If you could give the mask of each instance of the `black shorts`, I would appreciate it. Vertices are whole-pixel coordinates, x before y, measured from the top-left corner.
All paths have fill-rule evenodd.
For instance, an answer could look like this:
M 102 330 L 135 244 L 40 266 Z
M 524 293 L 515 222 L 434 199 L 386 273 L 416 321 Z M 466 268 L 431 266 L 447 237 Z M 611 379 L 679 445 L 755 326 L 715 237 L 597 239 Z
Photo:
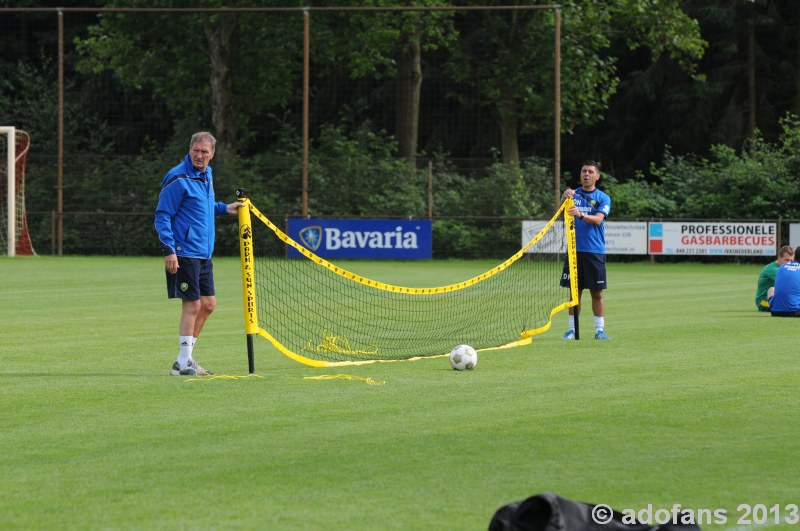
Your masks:
M 176 274 L 166 273 L 168 298 L 178 298 L 191 301 L 199 300 L 201 296 L 215 296 L 212 259 L 191 258 L 178 256 L 179 267 Z
M 578 291 L 585 289 L 594 290 L 603 290 L 607 288 L 606 273 L 606 254 L 601 254 L 577 252 Z M 565 261 L 560 282 L 561 287 L 570 287 L 570 276 L 568 256 Z

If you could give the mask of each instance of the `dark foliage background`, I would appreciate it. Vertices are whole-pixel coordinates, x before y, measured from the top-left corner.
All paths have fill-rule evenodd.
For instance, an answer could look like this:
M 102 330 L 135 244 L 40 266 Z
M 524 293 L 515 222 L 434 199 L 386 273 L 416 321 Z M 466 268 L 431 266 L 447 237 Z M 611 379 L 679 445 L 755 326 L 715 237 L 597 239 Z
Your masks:
M 438 256 L 502 252 L 518 243 L 518 229 L 493 219 L 548 218 L 554 210 L 552 100 L 552 10 L 519 13 L 435 14 L 311 13 L 312 55 L 308 208 L 311 216 L 433 217 Z M 614 199 L 614 219 L 685 218 L 800 219 L 797 179 L 800 99 L 800 4 L 790 0 L 622 1 L 562 4 L 564 121 L 561 185 L 575 186 L 580 165 L 587 157 L 601 161 L 604 171 L 602 185 Z M 152 216 L 162 175 L 185 154 L 190 133 L 211 128 L 222 141 L 214 165 L 219 200 L 233 200 L 236 188 L 245 188 L 262 211 L 278 219 L 301 213 L 302 16 L 69 12 L 64 15 L 65 61 L 63 212 L 65 254 L 158 254 Z M 57 187 L 57 17 L 54 11 L 20 11 L 49 3 L 0 1 L 0 122 L 30 131 L 33 143 L 28 162 L 26 198 L 30 228 L 38 253 L 53 250 Z M 409 130 L 398 112 L 410 87 L 403 65 L 413 68 L 418 57 L 421 78 L 416 149 L 408 151 Z M 236 253 L 233 224 L 220 224 L 220 253 Z M 299 2 L 252 2 L 232 6 L 298 6 Z M 135 6 L 184 7 L 178 2 L 152 0 Z M 82 1 L 84 7 L 126 6 L 124 2 Z M 374 7 L 382 2 L 353 2 Z

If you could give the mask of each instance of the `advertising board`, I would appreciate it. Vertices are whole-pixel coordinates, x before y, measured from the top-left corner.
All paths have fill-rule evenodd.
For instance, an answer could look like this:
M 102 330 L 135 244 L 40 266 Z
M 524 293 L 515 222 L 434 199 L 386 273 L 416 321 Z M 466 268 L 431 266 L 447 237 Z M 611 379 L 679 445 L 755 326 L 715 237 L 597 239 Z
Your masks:
M 349 258 L 394 259 L 410 260 L 415 259 L 430 259 L 432 255 L 432 222 L 428 220 L 392 220 L 370 219 L 347 220 L 337 219 L 288 219 L 288 235 L 319 256 L 325 258 Z M 302 255 L 297 250 L 290 246 L 287 255 L 294 258 Z

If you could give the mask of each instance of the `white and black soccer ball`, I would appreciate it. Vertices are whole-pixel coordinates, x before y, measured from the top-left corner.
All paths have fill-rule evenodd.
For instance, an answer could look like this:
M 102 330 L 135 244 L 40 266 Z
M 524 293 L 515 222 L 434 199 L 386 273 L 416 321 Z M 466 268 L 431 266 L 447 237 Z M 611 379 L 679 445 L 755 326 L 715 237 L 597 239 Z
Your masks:
M 459 371 L 472 370 L 476 367 L 478 359 L 477 353 L 471 346 L 462 344 L 452 349 L 449 358 L 450 363 L 453 369 Z

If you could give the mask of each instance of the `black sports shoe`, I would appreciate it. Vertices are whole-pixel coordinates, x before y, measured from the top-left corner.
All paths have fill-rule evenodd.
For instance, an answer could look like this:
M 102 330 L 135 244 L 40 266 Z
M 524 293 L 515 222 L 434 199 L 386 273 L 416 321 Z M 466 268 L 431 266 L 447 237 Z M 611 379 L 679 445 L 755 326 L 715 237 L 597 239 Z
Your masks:
M 193 376 L 197 375 L 196 369 L 191 366 L 191 364 L 184 369 L 181 369 L 178 361 L 175 361 L 170 372 L 171 375 L 176 376 Z

